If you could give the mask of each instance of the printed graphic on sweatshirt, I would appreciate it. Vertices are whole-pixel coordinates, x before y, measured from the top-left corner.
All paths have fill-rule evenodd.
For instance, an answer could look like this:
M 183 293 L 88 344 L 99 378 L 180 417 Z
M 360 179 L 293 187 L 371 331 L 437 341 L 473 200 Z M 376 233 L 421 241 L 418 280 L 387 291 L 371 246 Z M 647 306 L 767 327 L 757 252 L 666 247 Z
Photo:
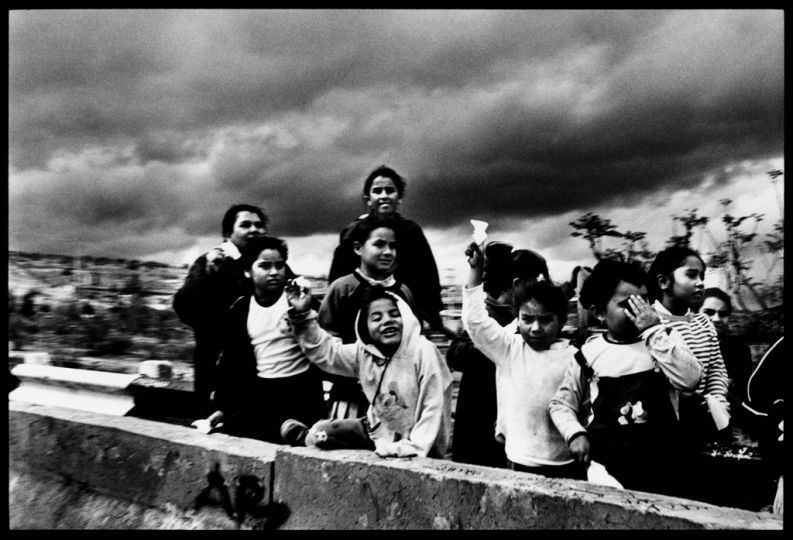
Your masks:
M 407 436 L 413 424 L 413 416 L 408 406 L 400 396 L 398 386 L 396 381 L 391 381 L 385 391 L 380 393 L 374 400 L 374 409 L 376 414 L 387 429 L 395 433 L 394 441 L 399 440 Z

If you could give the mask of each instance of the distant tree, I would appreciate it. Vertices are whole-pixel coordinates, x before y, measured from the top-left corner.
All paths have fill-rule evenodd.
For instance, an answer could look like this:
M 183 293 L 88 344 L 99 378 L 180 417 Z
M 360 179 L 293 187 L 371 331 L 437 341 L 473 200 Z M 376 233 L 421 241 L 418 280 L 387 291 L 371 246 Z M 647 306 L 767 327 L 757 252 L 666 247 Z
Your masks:
M 624 247 L 625 259 L 629 262 L 636 262 L 646 267 L 650 264 L 655 256 L 654 252 L 650 251 L 646 237 L 647 232 L 629 231 L 624 232 L 620 234 L 625 240 Z
M 757 213 L 736 217 L 729 213 L 729 207 L 733 200 L 727 198 L 719 200 L 724 212 L 721 220 L 726 234 L 726 239 L 718 245 L 716 251 L 709 259 L 709 266 L 717 268 L 721 268 L 725 271 L 728 287 L 739 308 L 745 311 L 746 307 L 742 299 L 742 288 L 746 289 L 755 299 L 763 310 L 767 310 L 767 305 L 763 297 L 757 290 L 757 284 L 753 282 L 748 273 L 752 265 L 752 261 L 746 256 L 746 247 L 757 237 L 757 227 L 763 219 L 763 214 Z M 752 232 L 744 232 L 741 228 L 746 222 L 753 223 Z
M 693 232 L 693 229 L 699 226 L 704 226 L 708 223 L 709 219 L 708 217 L 697 215 L 697 209 L 692 210 L 686 210 L 687 214 L 680 216 L 673 216 L 673 222 L 678 221 L 683 225 L 685 232 L 681 235 L 673 235 L 667 242 L 667 247 L 679 246 L 684 247 L 691 247 L 690 243 Z
M 574 221 L 569 223 L 575 230 L 569 235 L 573 237 L 582 237 L 587 240 L 594 257 L 599 260 L 607 256 L 613 256 L 616 252 L 612 249 L 604 250 L 602 243 L 603 237 L 621 237 L 623 234 L 617 231 L 617 226 L 611 223 L 610 219 L 603 219 L 599 215 L 590 212 L 583 215 Z

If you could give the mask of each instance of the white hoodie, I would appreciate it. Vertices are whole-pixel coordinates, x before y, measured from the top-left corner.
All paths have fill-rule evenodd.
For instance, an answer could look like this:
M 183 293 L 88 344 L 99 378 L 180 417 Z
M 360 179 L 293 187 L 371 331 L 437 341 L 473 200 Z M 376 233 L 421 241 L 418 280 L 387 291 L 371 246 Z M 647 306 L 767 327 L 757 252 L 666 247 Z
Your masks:
M 341 339 L 326 332 L 318 325 L 314 311 L 303 320 L 296 318 L 292 319 L 299 342 L 309 360 L 328 373 L 358 378 L 369 403 L 367 418 L 371 430 L 369 434 L 378 453 L 399 456 L 413 455 L 448 458 L 451 418 L 451 395 L 452 377 L 444 359 L 434 344 L 420 334 L 420 323 L 404 300 L 395 295 L 388 293 L 395 301 L 402 319 L 402 340 L 397 350 L 389 361 L 374 345 L 364 343 L 357 331 L 358 326 L 356 317 L 356 343 L 342 344 Z

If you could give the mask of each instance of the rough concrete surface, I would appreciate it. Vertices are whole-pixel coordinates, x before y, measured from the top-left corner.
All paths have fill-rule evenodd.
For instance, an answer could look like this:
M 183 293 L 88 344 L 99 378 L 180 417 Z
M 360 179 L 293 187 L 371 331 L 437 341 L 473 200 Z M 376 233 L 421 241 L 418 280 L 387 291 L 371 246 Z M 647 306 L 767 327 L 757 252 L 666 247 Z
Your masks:
M 145 512 L 169 509 L 166 513 L 199 511 L 206 513 L 218 509 L 230 518 L 241 513 L 251 514 L 252 505 L 239 509 L 237 488 L 241 485 L 250 487 L 260 507 L 270 502 L 275 445 L 218 434 L 203 435 L 192 429 L 125 417 L 112 417 L 79 411 L 9 402 L 9 459 L 10 475 L 17 483 L 9 487 L 11 520 L 20 527 L 46 528 L 53 527 L 45 512 L 31 512 L 28 506 L 34 503 L 24 492 L 40 493 L 41 504 L 56 506 L 65 501 L 62 528 L 73 520 L 89 528 L 102 521 L 101 513 L 118 505 L 129 509 L 129 521 L 146 529 Z M 72 515 L 75 508 L 96 516 L 76 518 Z M 126 516 L 116 509 L 109 515 Z
M 311 448 L 284 448 L 278 450 L 275 465 L 274 499 L 289 504 L 291 515 L 282 528 L 297 529 L 606 529 L 781 529 L 781 520 L 770 515 L 717 507 L 703 503 L 653 494 L 613 489 L 578 481 L 550 479 L 535 475 L 421 458 L 405 459 L 383 459 L 368 451 L 322 451 Z
M 204 435 L 193 429 L 129 417 L 119 417 L 11 401 L 9 405 L 9 519 L 11 529 L 415 529 L 684 529 L 782 529 L 782 520 L 770 514 L 723 508 L 686 500 L 604 487 L 576 481 L 548 479 L 529 474 L 429 459 L 383 459 L 368 451 L 322 451 L 312 448 L 292 448 L 218 434 Z

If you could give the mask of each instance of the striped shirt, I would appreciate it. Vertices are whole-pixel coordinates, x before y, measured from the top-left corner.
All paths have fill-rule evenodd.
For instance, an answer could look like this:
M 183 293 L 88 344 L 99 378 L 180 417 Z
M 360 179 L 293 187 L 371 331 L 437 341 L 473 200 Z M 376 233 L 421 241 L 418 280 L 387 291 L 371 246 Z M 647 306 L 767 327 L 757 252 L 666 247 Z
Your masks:
M 715 328 L 707 316 L 699 313 L 695 314 L 689 309 L 685 315 L 672 315 L 657 299 L 653 305 L 663 324 L 677 330 L 693 354 L 703 366 L 704 374 L 695 392 L 700 395 L 711 394 L 726 405 L 727 401 L 728 377 Z

